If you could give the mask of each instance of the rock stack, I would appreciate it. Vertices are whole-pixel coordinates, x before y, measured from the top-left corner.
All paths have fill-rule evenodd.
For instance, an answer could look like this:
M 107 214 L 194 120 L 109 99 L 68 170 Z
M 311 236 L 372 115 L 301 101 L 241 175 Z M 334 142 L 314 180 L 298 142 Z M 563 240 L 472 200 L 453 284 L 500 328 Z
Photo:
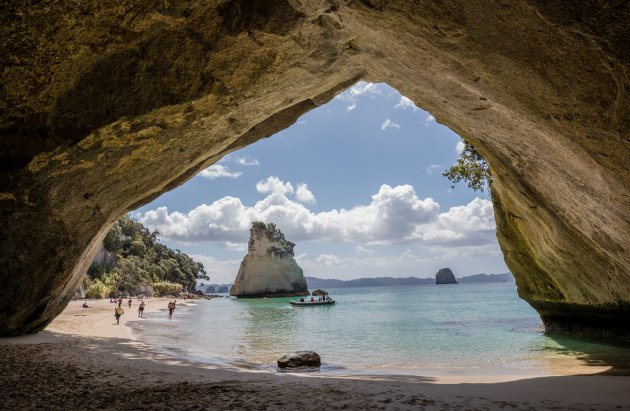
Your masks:
M 456 284 L 457 282 L 455 277 L 453 273 L 450 268 L 442 268 L 437 272 L 436 277 L 436 284 Z
M 283 233 L 272 223 L 267 224 L 260 222 L 254 222 L 250 231 L 250 237 L 248 245 L 248 253 L 241 263 L 239 271 L 233 285 L 230 290 L 230 295 L 245 298 L 270 297 L 300 296 L 309 295 L 306 279 L 304 278 L 303 271 L 296 263 L 293 249 L 295 244 L 285 239 Z

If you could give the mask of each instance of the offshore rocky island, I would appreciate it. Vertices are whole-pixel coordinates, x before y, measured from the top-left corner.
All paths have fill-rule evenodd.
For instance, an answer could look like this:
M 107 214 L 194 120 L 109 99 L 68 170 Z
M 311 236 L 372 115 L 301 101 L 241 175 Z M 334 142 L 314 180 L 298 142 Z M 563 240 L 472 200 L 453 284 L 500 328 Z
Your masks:
M 243 298 L 280 297 L 309 295 L 307 283 L 302 270 L 294 259 L 294 243 L 286 240 L 283 233 L 278 229 L 274 223 L 253 222 L 248 243 L 248 253 L 241 263 L 236 279 L 230 291 L 230 295 Z

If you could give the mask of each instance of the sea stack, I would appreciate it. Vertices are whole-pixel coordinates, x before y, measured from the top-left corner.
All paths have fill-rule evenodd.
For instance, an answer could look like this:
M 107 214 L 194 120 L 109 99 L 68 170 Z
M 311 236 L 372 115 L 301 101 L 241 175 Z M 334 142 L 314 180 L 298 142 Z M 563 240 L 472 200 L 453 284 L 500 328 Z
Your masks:
M 307 283 L 302 270 L 295 261 L 293 248 L 295 244 L 285 239 L 283 234 L 273 223 L 253 222 L 248 245 L 248 253 L 241 263 L 238 274 L 230 291 L 231 296 L 246 298 L 300 296 L 309 295 Z
M 436 284 L 456 284 L 457 282 L 453 273 L 450 268 L 442 268 L 437 272 L 436 277 Z

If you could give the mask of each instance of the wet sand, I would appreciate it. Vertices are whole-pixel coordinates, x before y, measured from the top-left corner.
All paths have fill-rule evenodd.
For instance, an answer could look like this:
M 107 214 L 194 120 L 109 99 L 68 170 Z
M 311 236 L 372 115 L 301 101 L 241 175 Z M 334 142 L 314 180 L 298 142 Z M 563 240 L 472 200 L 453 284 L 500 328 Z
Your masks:
M 116 325 L 113 314 L 114 304 L 103 300 L 89 303 L 93 308 L 81 309 L 81 302 L 74 302 L 41 334 L 0 340 L 0 409 L 196 409 L 229 410 L 338 409 L 359 410 L 532 409 L 603 410 L 630 409 L 630 377 L 609 375 L 520 376 L 516 375 L 450 376 L 433 377 L 394 375 L 380 376 L 359 375 L 345 376 L 333 375 L 259 372 L 191 362 L 169 356 L 150 346 L 134 340 L 128 322 L 137 320 L 137 300 L 130 310 L 126 307 L 120 325 Z M 145 312 L 166 309 L 167 299 L 149 299 Z M 609 372 L 610 366 L 603 364 L 598 372 Z M 574 370 L 567 367 L 566 374 Z

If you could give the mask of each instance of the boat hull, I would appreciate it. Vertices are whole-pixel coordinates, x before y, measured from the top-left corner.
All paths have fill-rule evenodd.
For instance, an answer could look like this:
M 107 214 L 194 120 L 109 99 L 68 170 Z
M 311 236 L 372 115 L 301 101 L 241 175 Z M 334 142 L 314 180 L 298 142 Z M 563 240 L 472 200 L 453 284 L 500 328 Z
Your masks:
M 331 305 L 335 303 L 335 300 L 330 300 L 328 301 L 317 301 L 311 302 L 307 301 L 303 302 L 297 301 L 290 301 L 291 306 L 305 306 L 326 305 Z

